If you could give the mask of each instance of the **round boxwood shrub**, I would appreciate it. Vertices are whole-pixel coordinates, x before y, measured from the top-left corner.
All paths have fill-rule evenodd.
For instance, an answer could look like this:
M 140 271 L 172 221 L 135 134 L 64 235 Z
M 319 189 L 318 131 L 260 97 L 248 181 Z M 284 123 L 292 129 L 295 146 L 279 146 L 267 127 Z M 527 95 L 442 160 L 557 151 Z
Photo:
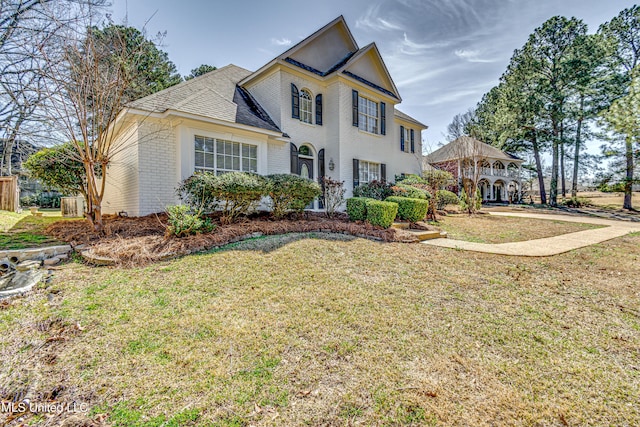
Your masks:
M 438 190 L 436 193 L 436 206 L 437 210 L 443 210 L 447 205 L 452 204 L 456 205 L 460 202 L 456 194 L 450 191 L 446 190 Z
M 397 215 L 398 209 L 398 204 L 392 202 L 373 200 L 368 200 L 366 204 L 366 221 L 372 224 L 385 228 L 389 228 L 393 223 Z
M 348 198 L 346 204 L 346 209 L 348 216 L 351 221 L 364 221 L 366 218 L 367 209 L 366 206 L 368 201 L 372 199 L 361 197 Z
M 301 212 L 317 197 L 321 195 L 322 191 L 320 185 L 313 180 L 296 175 L 288 174 L 274 174 L 266 176 L 266 193 L 270 197 L 272 213 L 275 218 L 281 218 L 289 212 Z
M 392 188 L 393 192 L 393 196 L 401 197 L 405 197 L 419 199 L 428 200 L 431 196 L 429 192 L 425 190 L 421 189 L 402 183 L 396 183 Z
M 216 208 L 221 208 L 224 222 L 231 223 L 242 215 L 246 215 L 255 207 L 266 193 L 265 179 L 257 174 L 241 172 L 231 172 L 218 175 L 207 172 L 199 172 L 183 182 L 178 189 L 181 196 L 194 210 L 199 211 L 212 210 Z
M 392 196 L 385 200 L 389 202 L 393 202 L 398 204 L 398 210 L 397 214 L 398 218 L 412 222 L 420 221 L 424 219 L 427 213 L 429 203 L 427 200 L 421 199 Z
M 368 183 L 357 186 L 353 191 L 353 197 L 359 197 L 370 198 L 378 200 L 385 200 L 389 196 L 393 195 L 393 191 L 390 184 L 386 182 L 374 180 Z

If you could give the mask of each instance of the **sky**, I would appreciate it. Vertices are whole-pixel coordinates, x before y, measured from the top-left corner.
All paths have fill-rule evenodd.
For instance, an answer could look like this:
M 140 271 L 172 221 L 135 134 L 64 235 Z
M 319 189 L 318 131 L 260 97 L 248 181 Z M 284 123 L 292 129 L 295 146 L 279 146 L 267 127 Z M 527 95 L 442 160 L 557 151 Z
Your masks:
M 112 0 L 111 17 L 113 21 L 144 29 L 149 36 L 164 32 L 162 47 L 183 76 L 202 63 L 221 67 L 231 63 L 254 71 L 340 15 L 344 16 L 359 46 L 376 43 L 403 100 L 398 108 L 430 127 L 422 134 L 425 151 L 431 151 L 445 140 L 446 129 L 455 114 L 464 112 L 476 105 L 485 93 L 497 84 L 515 49 L 522 47 L 530 34 L 546 20 L 557 15 L 582 19 L 592 33 L 624 9 L 634 5 L 635 1 L 617 0 L 324 0 L 316 2 L 293 0 Z M 599 142 L 595 141 L 588 145 L 590 151 L 597 154 Z

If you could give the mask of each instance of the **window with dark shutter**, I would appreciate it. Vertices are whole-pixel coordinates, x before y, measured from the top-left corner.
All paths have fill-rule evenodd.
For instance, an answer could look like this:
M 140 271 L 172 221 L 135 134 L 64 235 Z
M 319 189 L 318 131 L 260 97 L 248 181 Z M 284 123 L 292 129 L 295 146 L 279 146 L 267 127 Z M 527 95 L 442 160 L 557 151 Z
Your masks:
M 405 150 L 405 131 L 404 126 L 400 126 L 400 147 L 402 152 L 406 151 Z
M 386 135 L 386 105 L 383 101 L 380 104 L 380 132 L 382 135 Z
M 411 129 L 410 132 L 410 145 L 411 153 L 415 153 L 415 149 L 414 134 L 414 129 Z
M 380 175 L 381 181 L 386 182 L 386 164 L 381 164 L 380 167 Z
M 290 143 L 290 161 L 291 173 L 297 175 L 298 173 L 298 152 L 296 144 Z
M 316 103 L 316 114 L 315 119 L 316 125 L 322 125 L 322 107 L 323 101 L 322 94 L 318 94 L 315 99 Z
M 324 206 L 324 192 L 325 190 L 323 178 L 325 177 L 325 149 L 318 150 L 318 181 L 321 186 L 322 191 L 322 195 L 318 199 L 318 207 L 323 210 Z
M 359 186 L 359 160 L 354 158 L 353 161 L 353 174 L 352 172 L 353 178 L 353 185 L 354 189 Z
M 292 114 L 292 118 L 299 119 L 300 117 L 299 92 L 296 86 L 292 83 L 291 84 L 291 96 Z
M 358 127 L 359 125 L 359 112 L 358 108 L 359 100 L 358 91 L 354 90 L 352 90 L 352 125 Z

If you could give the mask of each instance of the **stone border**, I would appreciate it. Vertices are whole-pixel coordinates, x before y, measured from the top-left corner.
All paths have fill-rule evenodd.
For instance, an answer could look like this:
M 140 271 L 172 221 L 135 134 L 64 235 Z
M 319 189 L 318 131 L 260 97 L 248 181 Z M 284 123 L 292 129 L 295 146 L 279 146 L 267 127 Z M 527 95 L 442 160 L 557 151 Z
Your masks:
M 69 255 L 73 250 L 70 245 L 57 245 L 59 246 L 54 246 L 39 248 L 30 248 L 10 250 L 0 250 L 0 268 L 3 266 L 8 269 L 8 268 L 26 260 L 34 260 L 43 261 L 46 259 L 53 258 L 60 255 Z

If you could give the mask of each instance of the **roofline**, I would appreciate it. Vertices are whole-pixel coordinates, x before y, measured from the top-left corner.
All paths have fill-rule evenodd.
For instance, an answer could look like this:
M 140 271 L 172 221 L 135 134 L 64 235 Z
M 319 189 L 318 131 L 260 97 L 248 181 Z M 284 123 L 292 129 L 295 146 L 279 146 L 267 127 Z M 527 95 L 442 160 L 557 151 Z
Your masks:
M 373 49 L 378 57 L 378 58 L 382 64 L 384 72 L 391 83 L 393 92 L 397 99 L 398 99 L 401 103 L 402 99 L 396 86 L 394 82 L 375 42 L 372 42 L 367 45 L 354 54 L 337 72 L 343 74 L 350 64 L 351 65 L 363 56 Z
M 172 109 L 168 109 L 162 112 L 151 112 L 140 109 L 128 108 L 120 113 L 123 119 L 126 114 L 139 115 L 161 119 L 162 119 L 172 116 L 205 122 L 212 124 L 221 125 L 241 130 L 251 131 L 273 137 L 278 140 L 285 142 L 290 142 L 290 137 L 285 137 L 283 132 L 278 132 L 252 126 L 207 117 Z M 120 120 L 116 117 L 116 121 Z
M 248 83 L 278 62 L 284 62 L 283 59 L 290 56 L 291 51 L 298 50 L 306 45 L 314 38 L 322 32 L 340 22 L 342 22 L 346 30 L 348 37 L 355 47 L 357 52 L 359 48 L 358 45 L 342 14 L 313 33 L 304 39 L 277 56 L 254 72 L 239 82 L 238 85 L 243 86 Z
M 399 116 L 394 112 L 394 119 L 405 122 L 410 123 L 416 124 L 420 126 L 425 130 L 429 128 L 429 126 L 422 123 L 412 117 L 407 115 L 409 117 L 408 119 L 403 117 Z M 396 109 L 395 109 L 395 111 L 400 111 Z M 405 113 L 401 113 L 405 115 L 407 114 Z

